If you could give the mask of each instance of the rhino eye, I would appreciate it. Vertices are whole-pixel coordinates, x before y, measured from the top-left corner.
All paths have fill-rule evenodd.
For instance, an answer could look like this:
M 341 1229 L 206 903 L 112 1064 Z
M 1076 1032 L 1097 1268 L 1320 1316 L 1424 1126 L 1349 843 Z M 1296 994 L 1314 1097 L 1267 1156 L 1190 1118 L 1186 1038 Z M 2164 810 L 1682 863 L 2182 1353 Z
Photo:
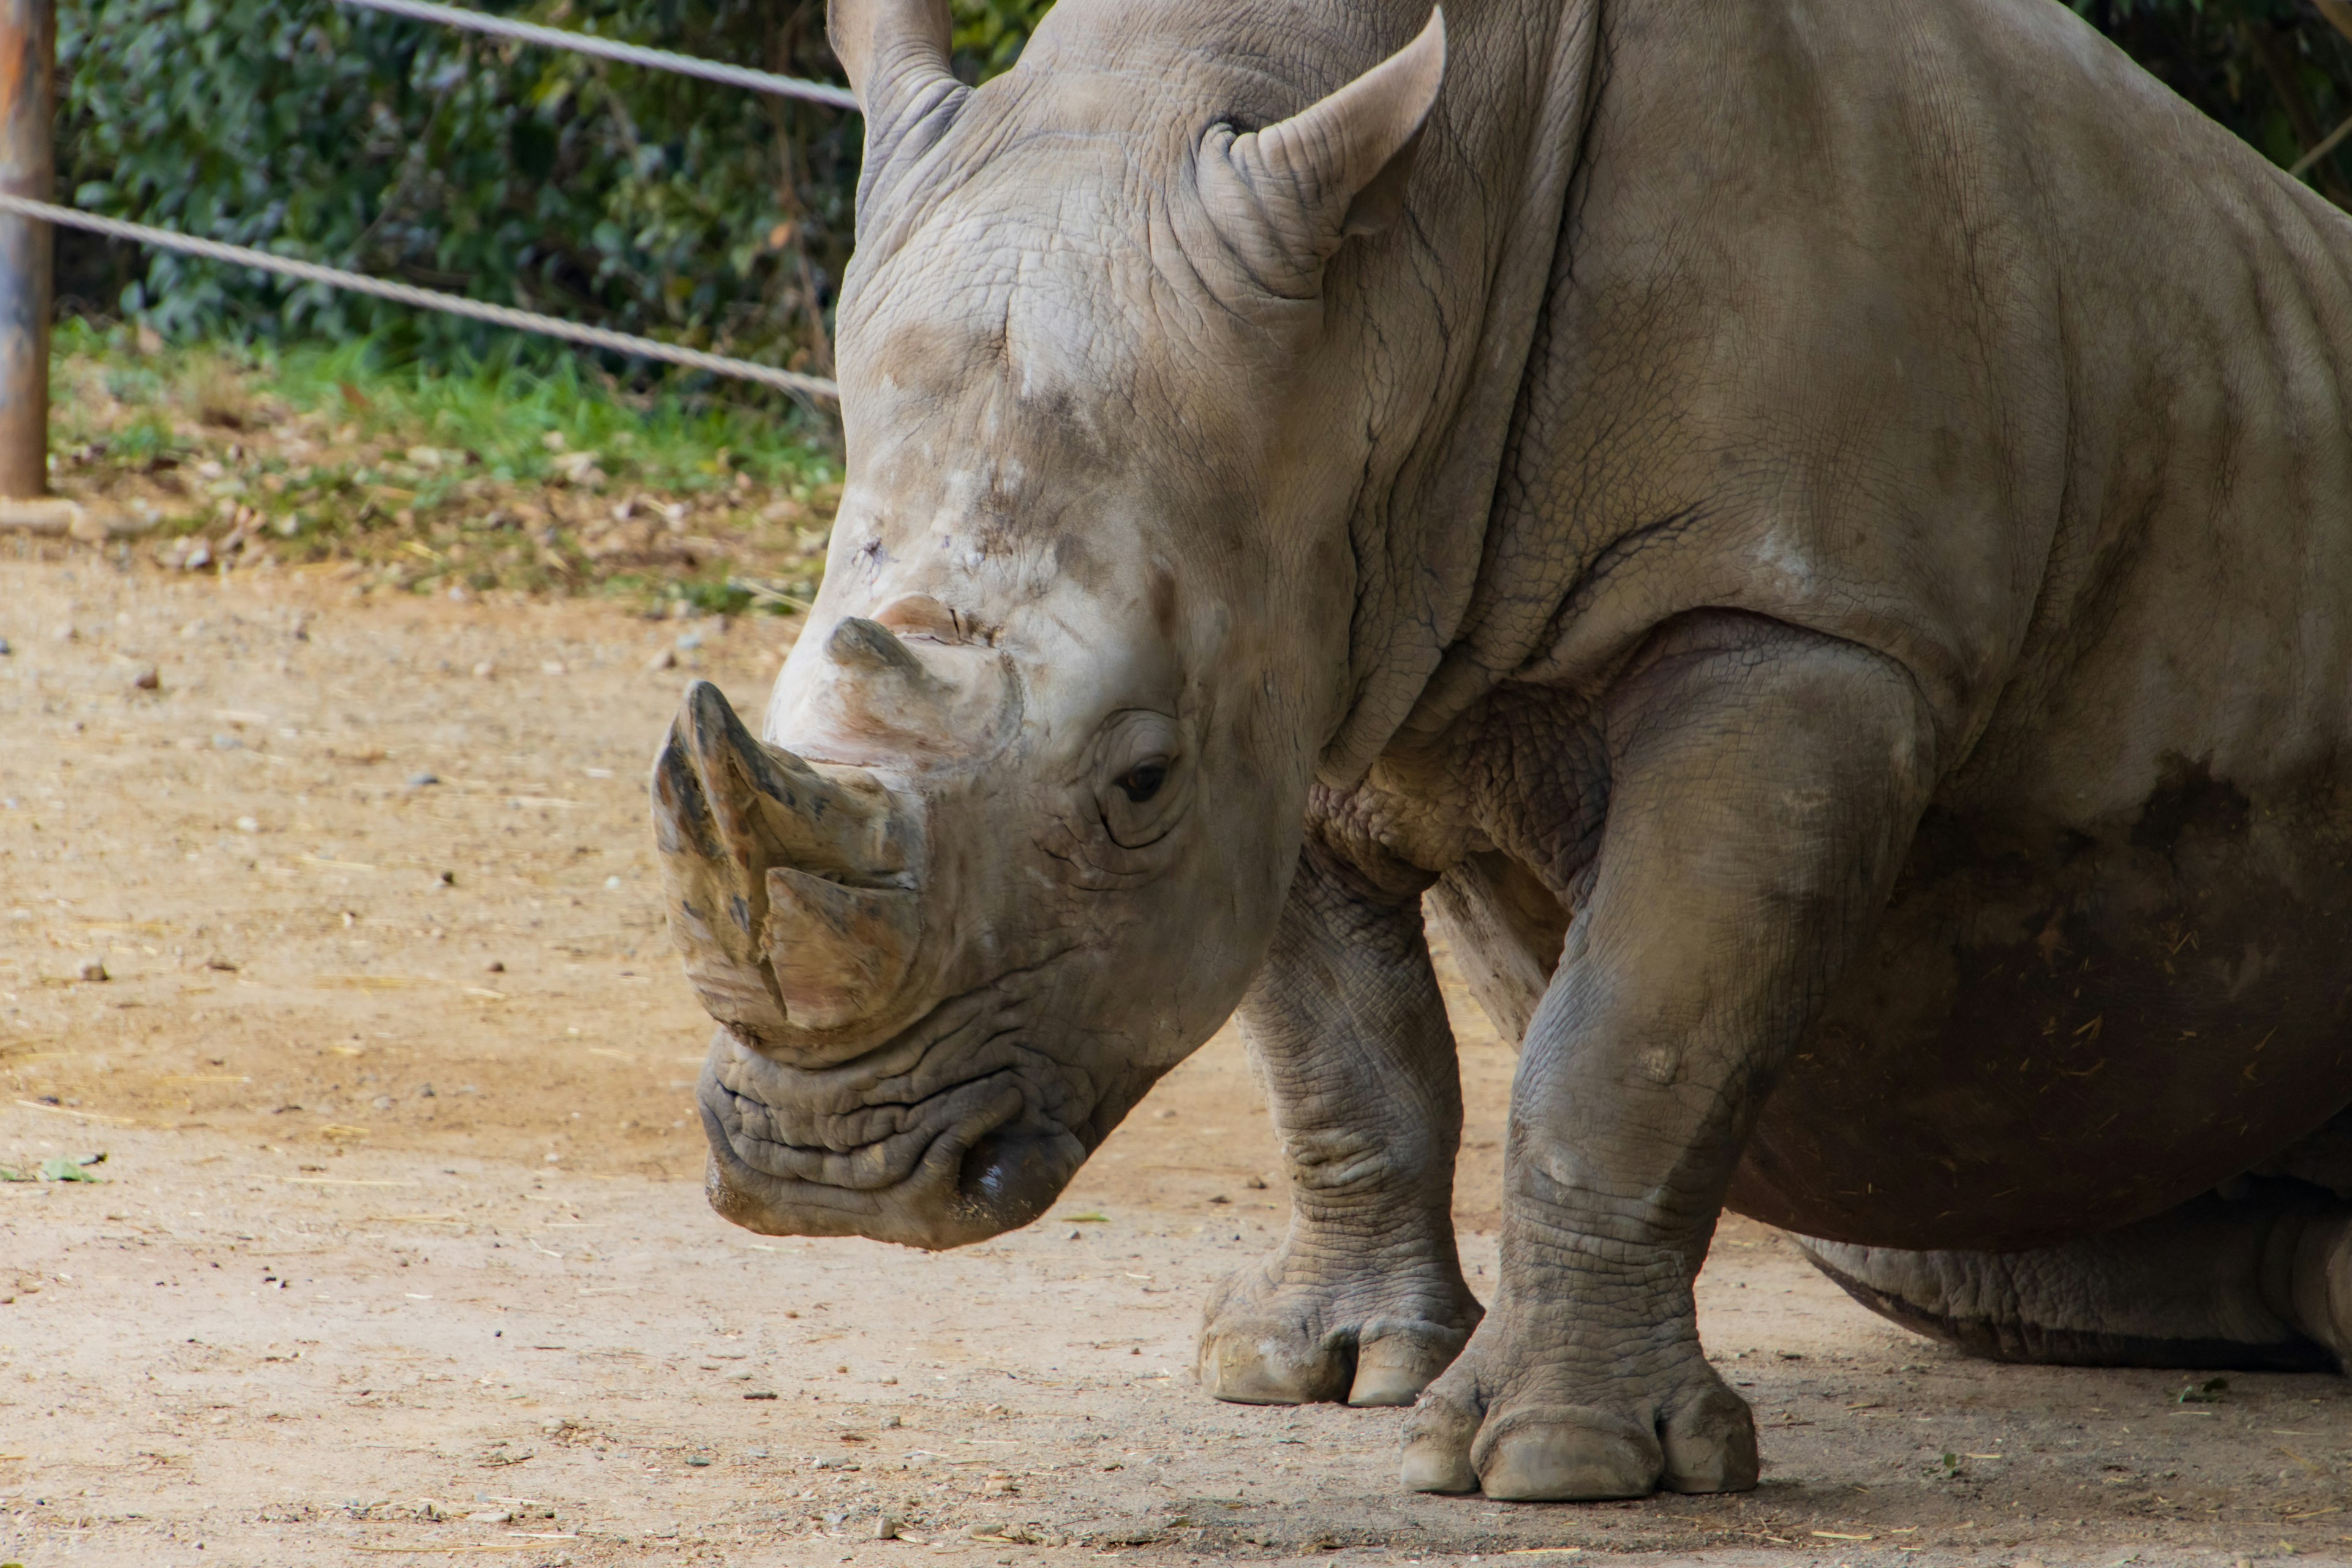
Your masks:
M 1167 777 L 1168 767 L 1165 762 L 1154 760 L 1139 763 L 1115 782 L 1131 803 L 1140 804 L 1149 801 L 1159 793 Z

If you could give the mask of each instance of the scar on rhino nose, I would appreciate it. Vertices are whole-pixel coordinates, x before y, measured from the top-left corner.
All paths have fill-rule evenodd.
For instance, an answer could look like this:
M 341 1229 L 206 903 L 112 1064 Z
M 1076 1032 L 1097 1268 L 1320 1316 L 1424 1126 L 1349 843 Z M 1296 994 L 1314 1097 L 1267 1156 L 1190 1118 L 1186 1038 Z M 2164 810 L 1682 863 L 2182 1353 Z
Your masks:
M 873 622 L 905 637 L 951 645 L 972 642 L 993 643 L 993 637 L 971 616 L 951 607 L 928 594 L 903 595 L 876 613 Z

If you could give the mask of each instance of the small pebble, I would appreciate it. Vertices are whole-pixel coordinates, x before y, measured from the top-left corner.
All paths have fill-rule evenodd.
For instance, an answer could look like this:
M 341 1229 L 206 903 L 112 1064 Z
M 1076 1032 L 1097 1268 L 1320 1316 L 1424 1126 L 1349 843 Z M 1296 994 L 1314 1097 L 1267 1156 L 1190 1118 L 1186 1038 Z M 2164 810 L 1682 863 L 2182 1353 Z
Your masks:
M 646 668 L 649 671 L 657 672 L 671 670 L 677 668 L 677 660 L 676 652 L 672 649 L 666 647 L 659 650 L 648 660 Z
M 496 673 L 496 665 L 489 661 L 483 661 L 472 666 L 472 675 L 477 679 L 491 679 Z
M 568 674 L 568 667 L 562 660 L 543 660 L 541 666 L 543 674 L 552 677 L 561 677 Z
M 231 751 L 244 749 L 245 742 L 235 735 L 224 732 L 213 734 L 210 743 L 212 748 L 217 751 Z
M 886 1512 L 880 1516 L 877 1525 L 875 1538 L 878 1541 L 891 1541 L 898 1539 L 903 1525 L 899 1520 Z
M 509 1510 L 494 1509 L 477 1511 L 467 1515 L 467 1522 L 488 1524 L 503 1524 L 510 1522 L 513 1517 Z
M 103 983 L 109 981 L 110 977 L 103 963 L 100 960 L 92 959 L 81 963 L 78 970 L 78 979 L 86 983 Z
M 618 890 L 623 885 L 622 879 L 618 875 L 607 877 L 604 885 L 608 890 Z
M 57 641 L 66 643 L 79 640 L 79 634 L 76 628 L 69 624 L 58 627 L 54 635 Z
M 680 651 L 691 651 L 700 648 L 703 645 L 704 640 L 700 633 L 690 631 L 679 636 L 676 640 L 676 647 Z
M 493 960 L 486 965 L 486 972 L 492 973 L 503 973 L 507 970 L 502 961 Z
M 246 833 L 258 833 L 260 826 L 257 818 L 248 816 L 237 817 L 235 826 L 238 831 Z
M 422 788 L 438 785 L 441 782 L 436 774 L 425 771 L 411 776 L 406 782 L 409 788 Z
M 7 657 L 13 654 L 13 647 L 5 637 L 0 637 L 0 657 Z
M 157 668 L 152 665 L 142 668 L 133 678 L 131 684 L 134 689 L 149 691 L 160 690 L 160 673 Z

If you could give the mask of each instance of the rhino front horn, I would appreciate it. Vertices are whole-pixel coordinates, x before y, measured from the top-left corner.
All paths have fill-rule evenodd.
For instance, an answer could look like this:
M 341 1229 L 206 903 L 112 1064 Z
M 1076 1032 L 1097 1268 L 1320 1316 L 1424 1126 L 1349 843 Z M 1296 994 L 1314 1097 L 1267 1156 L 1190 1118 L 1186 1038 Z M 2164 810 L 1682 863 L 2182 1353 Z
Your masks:
M 788 1047 L 870 1019 L 887 1008 L 905 985 L 919 932 L 919 902 L 909 887 L 913 834 L 908 814 L 877 779 L 848 770 L 822 770 L 751 735 L 715 685 L 698 681 L 690 686 L 654 768 L 650 795 L 669 921 L 689 979 L 710 1015 L 755 1044 Z

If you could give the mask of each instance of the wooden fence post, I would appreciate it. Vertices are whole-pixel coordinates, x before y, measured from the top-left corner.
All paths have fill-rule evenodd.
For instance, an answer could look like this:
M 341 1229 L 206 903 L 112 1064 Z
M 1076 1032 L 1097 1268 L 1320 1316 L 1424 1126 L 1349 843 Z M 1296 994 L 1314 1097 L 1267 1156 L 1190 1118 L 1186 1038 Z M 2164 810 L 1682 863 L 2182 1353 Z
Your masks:
M 46 494 L 53 250 L 52 226 L 26 219 L 0 216 L 0 498 L 30 498 Z M 0 191 L 44 202 L 53 199 L 55 174 L 53 133 L 56 36 L 55 0 L 0 0 Z

